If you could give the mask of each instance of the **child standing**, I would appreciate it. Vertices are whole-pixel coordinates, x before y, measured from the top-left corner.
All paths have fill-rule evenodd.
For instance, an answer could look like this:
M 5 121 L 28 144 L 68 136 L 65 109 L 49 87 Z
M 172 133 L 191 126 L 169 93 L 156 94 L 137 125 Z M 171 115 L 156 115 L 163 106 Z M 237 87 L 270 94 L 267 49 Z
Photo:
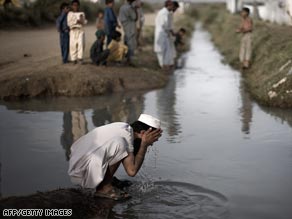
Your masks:
M 71 59 L 74 63 L 76 65 L 78 60 L 82 65 L 83 63 L 83 59 L 85 44 L 85 34 L 83 26 L 88 23 L 83 12 L 79 12 L 80 4 L 81 3 L 77 0 L 73 0 L 71 4 L 72 9 L 73 10 L 68 13 L 68 19 L 67 17 L 68 25 L 70 28 L 70 53 Z
M 94 43 L 91 48 L 90 52 L 90 56 L 93 63 L 93 64 L 100 65 L 105 65 L 107 64 L 107 60 L 110 52 L 108 49 L 104 50 L 103 50 L 106 33 L 102 30 L 98 30 L 96 33 L 97 40 Z
M 97 17 L 96 22 L 96 26 L 97 30 L 104 30 L 104 13 L 103 11 L 99 11 Z
M 61 52 L 63 64 L 65 64 L 68 62 L 69 48 L 69 28 L 67 22 L 67 17 L 69 10 L 69 4 L 67 3 L 62 3 L 60 7 L 61 14 L 57 19 L 56 23 L 58 31 L 60 34 L 60 42 Z
M 113 10 L 114 2 L 114 0 L 106 0 L 106 7 L 104 11 L 104 28 L 107 38 L 107 45 L 109 45 L 112 39 L 112 36 L 117 27 L 119 27 L 118 23 L 117 18 Z
M 239 56 L 242 67 L 246 69 L 250 67 L 250 62 L 252 51 L 252 38 L 253 24 L 252 20 L 249 16 L 250 12 L 249 8 L 243 8 L 241 14 L 242 20 L 240 28 L 235 32 L 240 33 L 242 33 L 241 43 L 240 47 L 240 51 Z
M 115 31 L 112 37 L 112 40 L 108 47 L 109 51 L 110 49 L 110 54 L 108 58 L 108 61 L 111 62 L 122 62 L 125 58 L 128 52 L 128 47 L 125 45 L 121 43 L 121 36 L 122 36 L 120 32 L 116 31 Z

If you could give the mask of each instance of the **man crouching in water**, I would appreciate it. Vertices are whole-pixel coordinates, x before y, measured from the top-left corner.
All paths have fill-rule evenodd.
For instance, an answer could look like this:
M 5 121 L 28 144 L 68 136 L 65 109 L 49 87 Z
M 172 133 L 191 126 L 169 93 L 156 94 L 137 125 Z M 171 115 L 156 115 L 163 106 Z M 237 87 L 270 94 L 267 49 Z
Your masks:
M 134 177 L 140 169 L 143 163 L 147 148 L 155 142 L 158 141 L 162 134 L 162 130 L 160 128 L 160 121 L 150 115 L 142 114 L 137 121 L 130 125 L 126 123 L 114 123 L 99 127 L 90 132 L 76 141 L 72 146 L 68 172 L 71 178 L 71 182 L 84 188 L 96 188 L 95 196 L 98 197 L 107 198 L 115 200 L 124 200 L 130 198 L 129 194 L 113 186 L 112 183 L 114 175 L 121 163 L 123 164 L 125 170 L 129 176 Z

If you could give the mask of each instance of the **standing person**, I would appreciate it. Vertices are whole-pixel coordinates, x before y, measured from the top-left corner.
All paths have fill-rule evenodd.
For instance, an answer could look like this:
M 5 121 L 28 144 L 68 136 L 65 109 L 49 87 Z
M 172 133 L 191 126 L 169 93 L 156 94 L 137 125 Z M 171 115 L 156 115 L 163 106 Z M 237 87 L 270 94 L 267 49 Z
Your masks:
M 173 1 L 173 8 L 169 15 L 170 16 L 169 20 L 170 19 L 171 37 L 170 40 L 171 38 L 170 46 L 172 51 L 171 54 L 173 55 L 174 63 L 175 65 L 176 63 L 177 51 L 175 45 L 175 40 L 176 34 L 174 30 L 174 14 L 178 9 L 180 7 L 178 2 L 177 1 Z
M 240 27 L 236 32 L 238 33 L 242 33 L 241 43 L 240 48 L 239 58 L 242 66 L 242 68 L 246 69 L 250 67 L 250 62 L 252 51 L 252 38 L 253 24 L 252 20 L 249 16 L 250 12 L 249 8 L 243 8 L 241 12 L 241 15 L 242 19 Z
M 78 60 L 81 64 L 83 64 L 83 60 L 85 45 L 85 34 L 83 26 L 88 23 L 87 22 L 84 12 L 79 12 L 80 4 L 81 3 L 77 0 L 73 0 L 71 3 L 72 11 L 69 12 L 68 15 L 67 21 L 70 28 L 70 53 L 71 59 L 74 63 L 76 65 Z
M 132 60 L 137 44 L 136 36 L 137 34 L 136 23 L 138 19 L 137 12 L 137 6 L 133 3 L 135 3 L 135 0 L 127 0 L 127 2 L 120 8 L 119 15 L 119 19 L 123 27 L 125 34 L 125 43 L 128 47 L 129 51 L 128 50 L 127 64 L 132 65 L 133 65 Z
M 96 29 L 99 30 L 104 30 L 104 13 L 103 11 L 99 11 L 97 15 L 96 24 Z
M 173 10 L 173 2 L 169 0 L 165 2 L 165 7 L 159 11 L 156 17 L 155 24 L 155 33 L 154 50 L 157 54 L 158 60 L 160 67 L 164 69 L 165 70 L 169 70 L 174 64 L 174 50 L 173 45 L 174 43 L 172 39 L 173 33 L 173 31 L 171 25 L 171 18 L 170 14 Z
M 100 65 L 107 65 L 107 59 L 110 53 L 109 49 L 103 50 L 106 33 L 102 30 L 98 30 L 96 33 L 97 40 L 95 41 L 90 50 L 90 57 L 93 63 L 93 64 Z
M 143 10 L 143 2 L 140 1 L 142 0 L 136 0 L 137 10 L 137 17 L 138 15 L 137 24 L 137 47 L 139 48 L 141 45 L 143 30 L 144 25 L 145 21 L 145 18 Z
M 70 176 L 72 183 L 82 186 L 84 188 L 96 188 L 95 196 L 115 200 L 124 200 L 130 197 L 128 194 L 111 185 L 115 173 L 121 164 L 123 165 L 125 170 L 129 176 L 134 177 L 140 169 L 143 163 L 148 147 L 157 141 L 158 141 L 162 134 L 159 120 L 149 115 L 142 114 L 137 121 L 130 125 L 126 123 L 114 123 L 99 127 L 93 130 L 76 141 L 71 148 L 71 154 L 69 162 L 69 168 L 68 173 Z
M 67 3 L 62 3 L 60 7 L 61 14 L 57 19 L 56 23 L 58 31 L 60 34 L 60 40 L 61 52 L 63 64 L 65 64 L 68 62 L 69 50 L 69 30 L 70 32 L 67 22 L 67 16 L 70 9 L 69 8 L 69 4 Z
M 106 7 L 104 10 L 104 25 L 105 31 L 107 38 L 107 45 L 109 45 L 112 39 L 112 36 L 117 27 L 119 27 L 118 24 L 117 18 L 113 10 L 114 2 L 114 0 L 106 0 Z

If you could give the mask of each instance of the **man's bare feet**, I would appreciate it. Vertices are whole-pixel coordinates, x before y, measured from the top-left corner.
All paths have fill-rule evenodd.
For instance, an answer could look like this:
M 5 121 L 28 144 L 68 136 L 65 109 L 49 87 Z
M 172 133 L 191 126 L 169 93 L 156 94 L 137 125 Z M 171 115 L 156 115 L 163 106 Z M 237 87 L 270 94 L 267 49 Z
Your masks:
M 132 184 L 132 182 L 128 180 L 119 180 L 118 178 L 114 177 L 113 176 L 112 185 L 113 186 L 119 189 L 123 189 L 127 187 L 130 187 Z
M 104 198 L 111 199 L 117 201 L 121 201 L 126 200 L 132 197 L 127 193 L 117 188 L 111 186 L 111 190 L 110 187 L 104 188 L 100 190 L 96 190 L 94 196 L 98 198 Z

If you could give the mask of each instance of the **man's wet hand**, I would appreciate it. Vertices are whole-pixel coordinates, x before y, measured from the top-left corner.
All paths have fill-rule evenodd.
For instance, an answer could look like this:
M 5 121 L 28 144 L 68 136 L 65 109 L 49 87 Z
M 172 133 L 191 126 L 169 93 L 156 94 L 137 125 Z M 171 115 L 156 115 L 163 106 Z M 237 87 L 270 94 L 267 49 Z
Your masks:
M 152 128 L 148 129 L 142 136 L 142 144 L 146 145 L 144 146 L 149 146 L 153 144 L 154 142 L 158 141 L 161 136 L 163 131 L 160 129 L 153 130 Z

